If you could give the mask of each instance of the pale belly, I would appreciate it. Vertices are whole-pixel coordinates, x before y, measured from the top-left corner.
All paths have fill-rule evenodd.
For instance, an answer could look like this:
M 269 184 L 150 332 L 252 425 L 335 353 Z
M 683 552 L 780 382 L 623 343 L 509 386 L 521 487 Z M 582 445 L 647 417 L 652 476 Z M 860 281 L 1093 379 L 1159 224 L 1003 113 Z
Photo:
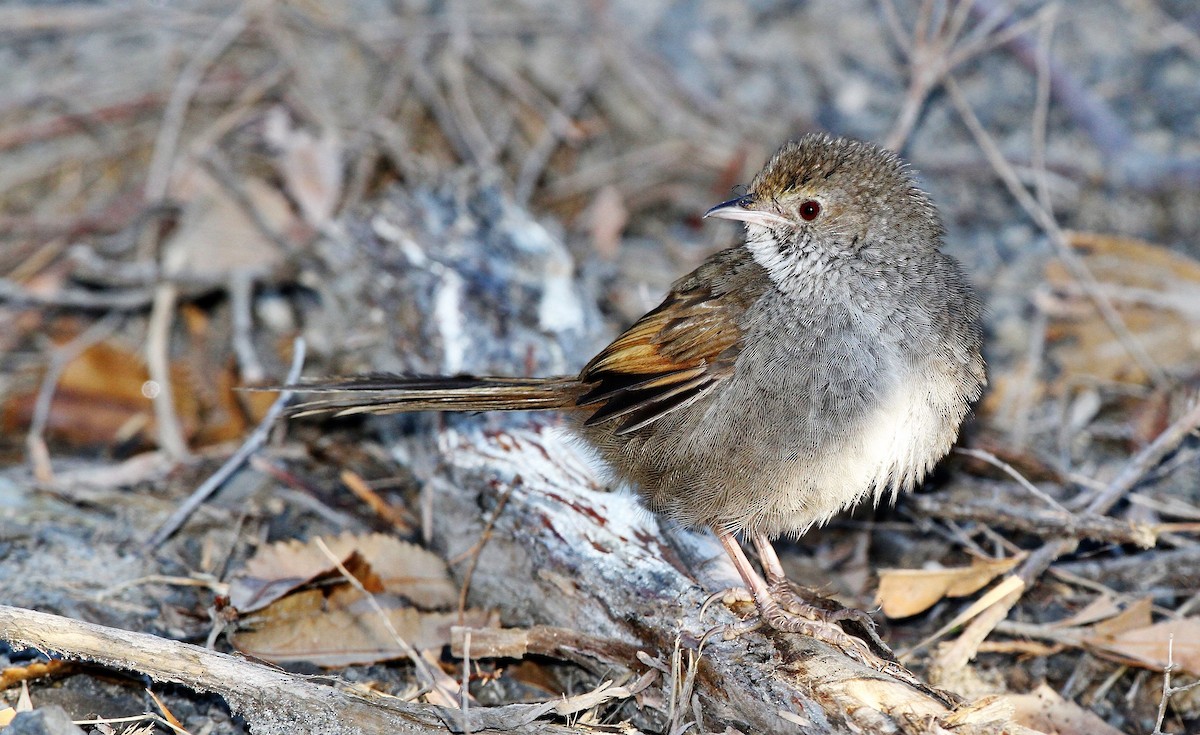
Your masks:
M 598 443 L 621 476 L 638 487 L 651 508 L 689 526 L 721 527 L 742 534 L 796 535 L 869 497 L 874 502 L 914 487 L 949 450 L 967 406 L 954 390 L 940 392 L 932 388 L 941 381 L 907 378 L 896 380 L 859 411 L 843 411 L 820 400 L 782 399 L 779 393 L 732 386 L 711 401 L 706 410 L 668 418 L 629 442 Z

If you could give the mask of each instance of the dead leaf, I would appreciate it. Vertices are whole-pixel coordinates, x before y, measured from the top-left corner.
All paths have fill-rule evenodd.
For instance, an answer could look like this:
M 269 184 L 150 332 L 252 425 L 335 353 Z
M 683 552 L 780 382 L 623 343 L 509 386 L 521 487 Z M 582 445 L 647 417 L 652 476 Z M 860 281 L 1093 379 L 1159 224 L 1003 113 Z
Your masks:
M 335 132 L 326 129 L 318 139 L 306 130 L 294 127 L 290 115 L 281 107 L 277 106 L 268 113 L 264 130 L 264 139 L 278 150 L 278 166 L 288 192 L 296 202 L 305 220 L 316 229 L 328 223 L 341 197 L 343 188 L 343 174 L 342 147 Z
M 1054 627 L 1071 627 L 1087 625 L 1116 616 L 1121 612 L 1121 608 L 1116 599 L 1109 595 L 1101 595 L 1073 615 L 1069 617 L 1051 624 Z
M 47 432 L 56 440 L 83 447 L 110 446 L 117 442 L 128 442 L 138 435 L 152 441 L 154 420 L 151 401 L 144 392 L 149 376 L 142 355 L 110 342 L 103 342 L 90 347 L 68 363 L 59 378 L 48 413 Z M 4 403 L 2 429 L 13 433 L 28 428 L 33 414 L 38 388 L 14 395 Z M 186 434 L 192 435 L 199 421 L 199 409 L 194 397 L 184 391 L 175 391 L 175 407 Z M 177 382 L 185 379 L 187 372 L 177 365 L 171 365 L 172 379 Z
M 316 542 L 284 541 L 261 549 L 231 582 L 230 599 L 241 615 L 240 629 L 231 637 L 235 646 L 249 654 L 276 662 L 307 661 L 329 667 L 388 660 L 408 655 L 403 642 L 416 649 L 439 648 L 448 643 L 451 625 L 485 626 L 489 616 L 478 610 L 466 611 L 461 621 L 458 613 L 426 611 L 433 608 L 452 608 L 458 597 L 444 561 L 424 549 L 383 534 L 355 535 L 347 533 L 323 542 L 333 558 Z M 364 589 L 348 583 L 338 564 Z
M 1101 291 L 1118 311 L 1129 330 L 1149 354 L 1168 372 L 1200 363 L 1200 286 L 1200 262 L 1166 248 L 1136 239 L 1092 233 L 1067 232 L 1068 241 L 1097 279 Z M 1063 264 L 1055 259 L 1046 266 L 1045 275 L 1057 301 L 1051 314 L 1048 335 L 1052 344 L 1047 356 L 1061 368 L 1058 385 L 1068 385 L 1081 374 L 1109 381 L 1146 382 L 1146 377 Z
M 236 195 L 202 169 L 196 167 L 181 178 L 178 194 L 184 201 L 183 213 L 179 226 L 165 243 L 164 267 L 173 277 L 221 279 L 236 271 L 268 272 L 283 262 L 283 254 L 276 242 L 261 229 L 260 223 L 279 236 L 291 228 L 296 219 L 286 199 L 276 188 L 259 179 L 248 178 L 238 182 L 241 191 Z
M 1050 735 L 1123 735 L 1120 731 L 1107 724 L 1102 718 L 1071 701 L 1064 699 L 1055 691 L 1044 683 L 1031 693 L 1003 695 L 1001 699 L 1013 707 L 1014 721 L 1022 726 Z
M 457 601 L 457 591 L 449 576 L 445 562 L 434 553 L 384 534 L 355 535 L 346 533 L 325 541 L 333 554 L 344 564 L 357 554 L 367 567 L 356 570 L 356 575 L 369 573 L 377 578 L 380 590 L 404 597 L 420 608 L 433 609 L 448 607 Z M 261 549 L 231 581 L 230 603 L 243 614 L 260 609 L 290 592 L 318 578 L 335 572 L 336 567 L 314 542 L 288 540 Z
M 388 627 L 389 622 L 398 637 L 416 650 L 439 648 L 449 643 L 451 626 L 461 624 L 457 612 L 428 613 L 409 606 L 397 596 L 386 594 L 374 595 L 375 601 L 382 607 L 386 622 L 368 598 L 351 586 L 343 585 L 327 595 L 324 590 L 316 589 L 295 593 L 273 603 L 244 621 L 253 628 L 236 632 L 230 639 L 241 652 L 278 663 L 305 661 L 330 668 L 402 658 L 407 651 Z M 485 627 L 493 624 L 484 610 L 464 611 L 463 624 L 475 627 Z
M 879 571 L 880 582 L 875 601 L 889 618 L 899 618 L 911 616 L 929 608 L 944 597 L 961 597 L 973 594 L 984 587 L 997 577 L 1011 570 L 1021 561 L 1021 556 L 997 560 L 973 559 L 970 567 L 920 570 L 886 569 Z
M 1097 623 L 1091 626 L 1088 633 L 1089 637 L 1097 638 L 1110 637 L 1125 632 L 1150 626 L 1152 621 L 1152 599 L 1148 597 L 1137 600 L 1117 615 Z
M 1085 637 L 1085 643 L 1098 653 L 1128 664 L 1162 671 L 1171 660 L 1175 667 L 1193 675 L 1200 675 L 1200 618 L 1188 617 L 1132 629 L 1127 629 L 1111 635 L 1096 635 Z

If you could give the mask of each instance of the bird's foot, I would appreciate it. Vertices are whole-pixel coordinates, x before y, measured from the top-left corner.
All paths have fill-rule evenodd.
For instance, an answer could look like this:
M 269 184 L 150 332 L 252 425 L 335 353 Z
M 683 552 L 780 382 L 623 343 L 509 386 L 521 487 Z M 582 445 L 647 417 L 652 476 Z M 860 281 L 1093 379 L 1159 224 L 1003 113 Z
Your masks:
M 862 661 L 873 654 L 866 643 L 842 630 L 837 621 L 844 619 L 859 619 L 850 613 L 860 612 L 851 610 L 826 611 L 809 604 L 789 588 L 782 600 L 775 596 L 757 600 L 745 588 L 730 588 L 711 595 L 704 607 L 719 599 L 726 606 L 732 608 L 750 603 L 755 605 L 759 615 L 734 623 L 718 626 L 705 633 L 702 639 L 707 640 L 719 632 L 724 640 L 734 640 L 745 634 L 767 627 L 783 632 L 802 634 L 836 647 Z
M 867 613 L 857 609 L 841 607 L 829 609 L 815 605 L 796 591 L 786 579 L 771 580 L 767 588 L 768 594 L 755 601 L 761 620 L 771 628 L 783 632 L 801 633 L 836 647 L 861 661 L 875 659 L 880 651 L 890 658 L 891 650 L 877 634 L 874 622 Z M 847 632 L 838 624 L 844 621 L 857 625 L 861 632 L 858 636 Z
M 780 632 L 799 633 L 835 647 L 863 663 L 872 660 L 875 656 L 868 644 L 862 640 L 845 632 L 834 620 L 828 618 L 825 611 L 806 604 L 802 608 L 794 603 L 786 609 L 773 599 L 758 602 L 760 619 L 769 627 Z
M 732 609 L 741 604 L 754 604 L 754 598 L 744 587 L 731 587 L 711 594 L 702 605 L 700 611 L 700 617 L 703 618 L 710 606 L 715 602 L 719 601 L 725 606 Z
M 699 617 L 703 619 L 711 605 L 718 601 L 736 614 L 738 609 L 756 605 L 753 595 L 743 587 L 731 587 L 711 593 L 700 608 Z M 719 624 L 707 630 L 701 637 L 702 644 L 719 635 L 724 640 L 733 640 L 748 632 L 758 629 L 763 624 L 759 618 L 752 618 L 732 624 Z
M 843 607 L 836 609 L 827 609 L 814 605 L 797 592 L 785 578 L 770 584 L 769 590 L 772 597 L 782 609 L 793 614 L 830 623 L 849 621 L 855 622 L 867 629 L 874 630 L 875 623 L 869 615 L 861 610 Z

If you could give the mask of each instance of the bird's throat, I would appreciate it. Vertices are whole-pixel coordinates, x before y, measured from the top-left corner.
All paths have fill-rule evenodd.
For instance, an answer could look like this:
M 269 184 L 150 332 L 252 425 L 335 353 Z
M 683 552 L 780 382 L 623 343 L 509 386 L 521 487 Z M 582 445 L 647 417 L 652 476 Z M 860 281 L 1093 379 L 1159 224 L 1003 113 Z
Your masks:
M 763 267 L 773 284 L 783 293 L 798 298 L 803 298 L 829 286 L 828 280 L 837 278 L 837 258 L 818 249 L 810 247 L 809 243 L 798 237 L 788 240 L 781 239 L 771 230 L 764 228 L 748 228 L 747 239 L 745 246 L 759 265 Z

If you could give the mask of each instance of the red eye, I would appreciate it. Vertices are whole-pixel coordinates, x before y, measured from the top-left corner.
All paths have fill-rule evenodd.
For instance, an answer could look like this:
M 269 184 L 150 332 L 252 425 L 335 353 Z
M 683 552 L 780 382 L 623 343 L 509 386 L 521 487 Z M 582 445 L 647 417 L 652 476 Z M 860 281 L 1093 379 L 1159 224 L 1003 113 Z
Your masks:
M 811 200 L 807 200 L 801 204 L 799 211 L 800 217 L 806 221 L 812 221 L 821 213 L 821 206 L 817 201 Z

